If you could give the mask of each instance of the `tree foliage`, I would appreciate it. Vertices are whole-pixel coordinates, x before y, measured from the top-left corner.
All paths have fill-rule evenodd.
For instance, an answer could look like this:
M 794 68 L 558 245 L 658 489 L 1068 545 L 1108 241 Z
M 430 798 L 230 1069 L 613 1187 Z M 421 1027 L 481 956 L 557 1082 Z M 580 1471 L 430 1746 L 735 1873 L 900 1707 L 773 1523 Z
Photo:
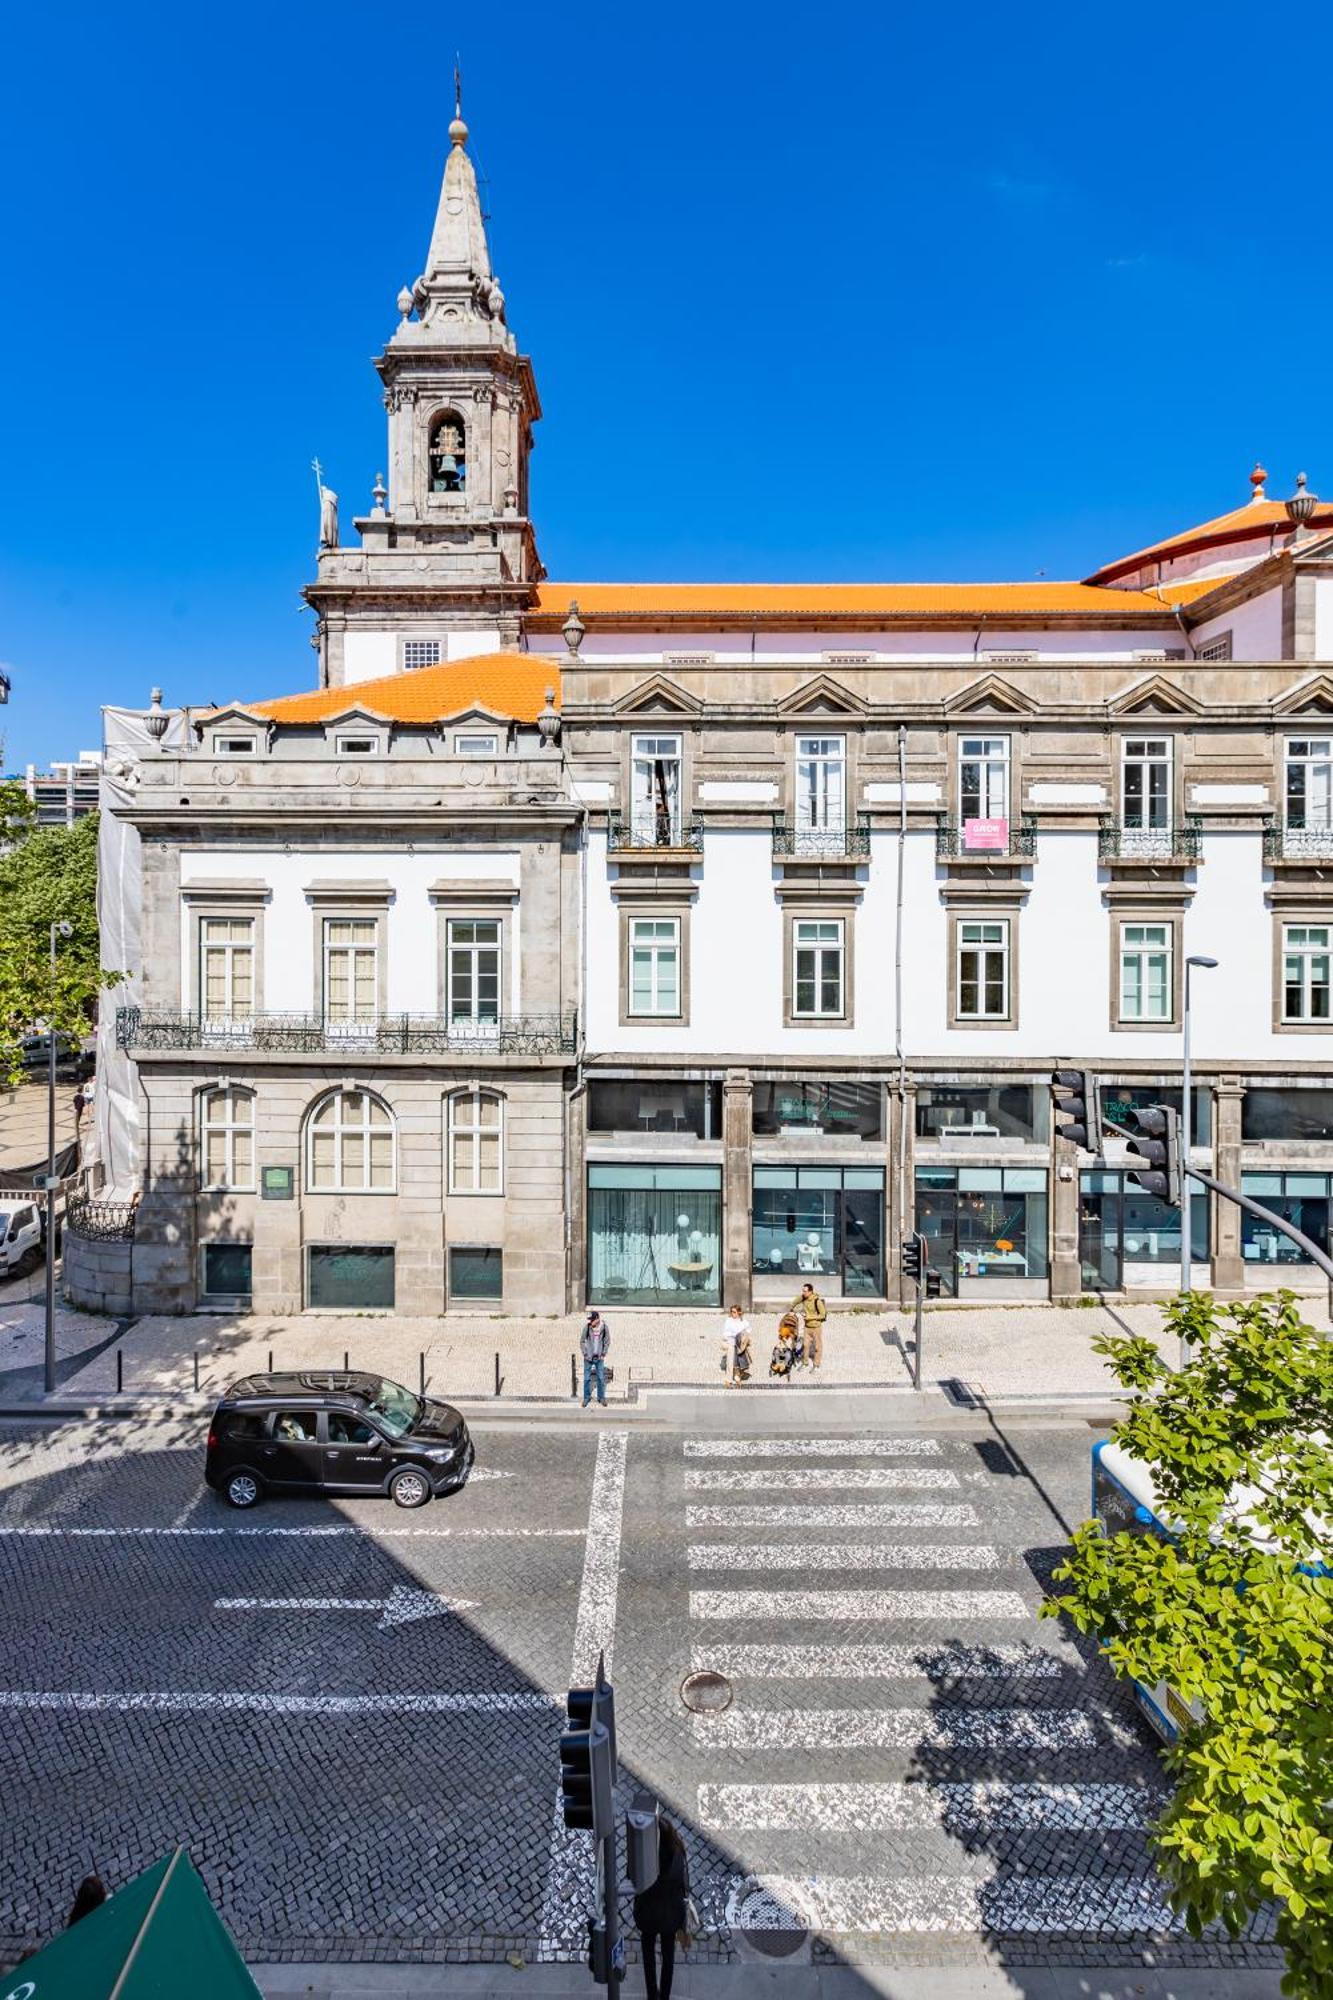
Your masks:
M 16 1081 L 21 1074 L 21 1038 L 52 1023 L 58 1033 L 79 1037 L 87 1033 L 99 990 L 123 976 L 100 971 L 96 895 L 97 871 L 97 815 L 89 815 L 69 827 L 32 828 L 27 815 L 12 824 L 10 793 L 22 787 L 0 786 L 0 814 L 11 828 L 12 845 L 0 855 L 0 1081 Z M 57 941 L 55 981 L 51 980 L 49 954 L 51 923 L 69 920 L 73 933 Z
M 1163 1679 L 1205 1712 L 1165 1753 L 1174 1796 L 1154 1830 L 1158 1864 L 1192 1935 L 1219 1919 L 1235 1935 L 1262 1905 L 1274 1901 L 1287 1967 L 1283 1990 L 1301 2000 L 1329 2000 L 1333 1986 L 1333 1583 L 1320 1565 L 1333 1551 L 1333 1344 L 1301 1319 L 1294 1296 L 1286 1292 L 1220 1308 L 1205 1294 L 1186 1294 L 1167 1311 L 1167 1329 L 1188 1343 L 1189 1364 L 1174 1373 L 1146 1338 L 1110 1336 L 1096 1343 L 1132 1402 L 1114 1434 L 1117 1442 L 1152 1469 L 1160 1511 L 1174 1535 L 1106 1533 L 1094 1522 L 1077 1531 L 1071 1556 L 1055 1575 L 1066 1592 L 1043 1608 L 1100 1637 L 1113 1671 L 1153 1687 Z

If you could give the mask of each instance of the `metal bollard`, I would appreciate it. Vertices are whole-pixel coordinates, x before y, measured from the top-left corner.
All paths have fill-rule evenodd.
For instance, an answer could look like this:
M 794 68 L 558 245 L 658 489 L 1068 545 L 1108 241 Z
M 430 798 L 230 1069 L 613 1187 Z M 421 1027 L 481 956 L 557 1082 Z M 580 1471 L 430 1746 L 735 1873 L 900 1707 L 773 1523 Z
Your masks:
M 647 1889 L 657 1880 L 660 1870 L 659 1845 L 659 1806 L 655 1796 L 643 1790 L 638 1790 L 626 1815 L 627 1872 L 636 1891 Z
M 424 1399 L 426 1388 L 426 1376 L 424 1351 L 419 1351 L 419 1376 L 420 1394 Z
M 345 1349 L 344 1354 L 343 1369 L 344 1373 L 350 1372 L 349 1355 L 349 1351 Z
M 197 1347 L 193 1353 L 194 1390 L 198 1394 L 200 1387 L 200 1376 L 199 1353 Z
M 123 1350 L 119 1345 L 116 1350 L 116 1358 L 117 1394 L 123 1393 Z
M 268 1373 L 271 1375 L 274 1371 L 274 1362 L 273 1351 L 271 1348 L 268 1352 Z
M 577 1399 L 578 1395 L 577 1362 L 577 1355 L 571 1351 L 570 1361 L 571 1365 L 571 1398 Z
M 495 1353 L 495 1394 L 498 1398 L 501 1393 L 502 1378 L 501 1373 L 501 1360 L 500 1353 L 497 1349 Z

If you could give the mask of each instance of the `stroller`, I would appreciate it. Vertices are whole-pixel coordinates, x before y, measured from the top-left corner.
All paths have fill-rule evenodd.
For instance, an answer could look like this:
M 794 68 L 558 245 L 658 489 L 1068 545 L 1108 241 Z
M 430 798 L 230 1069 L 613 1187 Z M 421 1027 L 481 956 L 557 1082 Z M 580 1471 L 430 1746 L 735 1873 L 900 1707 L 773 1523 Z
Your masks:
M 769 1372 L 770 1376 L 790 1381 L 794 1367 L 802 1360 L 804 1351 L 799 1320 L 791 1313 L 785 1315 L 779 1324 L 778 1338 L 771 1355 Z

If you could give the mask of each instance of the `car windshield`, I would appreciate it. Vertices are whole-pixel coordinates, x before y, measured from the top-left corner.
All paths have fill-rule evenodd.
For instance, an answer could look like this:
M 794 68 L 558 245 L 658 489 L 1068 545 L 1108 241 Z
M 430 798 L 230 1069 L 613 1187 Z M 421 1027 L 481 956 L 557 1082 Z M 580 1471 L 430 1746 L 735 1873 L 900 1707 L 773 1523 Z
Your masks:
M 6 1234 L 10 1226 L 11 1218 L 9 1212 L 0 1209 L 0 1235 Z
M 381 1379 L 373 1391 L 366 1399 L 368 1409 L 379 1418 L 392 1436 L 402 1436 L 415 1422 L 422 1407 L 419 1399 L 403 1387 L 386 1379 Z

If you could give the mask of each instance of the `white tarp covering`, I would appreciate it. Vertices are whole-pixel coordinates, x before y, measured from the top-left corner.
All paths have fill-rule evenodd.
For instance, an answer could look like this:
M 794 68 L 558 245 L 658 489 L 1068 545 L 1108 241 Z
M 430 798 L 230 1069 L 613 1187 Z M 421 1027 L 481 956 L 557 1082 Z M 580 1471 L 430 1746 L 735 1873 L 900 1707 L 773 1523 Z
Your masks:
M 142 1003 L 140 916 L 142 889 L 141 839 L 137 829 L 119 814 L 133 805 L 138 788 L 140 760 L 187 749 L 188 731 L 184 713 L 167 711 L 168 728 L 160 746 L 146 728 L 147 711 L 103 709 L 104 764 L 101 779 L 97 902 L 102 966 L 128 976 L 103 994 L 97 1035 L 96 1154 L 102 1165 L 102 1190 L 108 1199 L 128 1200 L 140 1186 L 140 1097 L 136 1064 L 116 1044 L 116 1013 L 121 1008 Z

